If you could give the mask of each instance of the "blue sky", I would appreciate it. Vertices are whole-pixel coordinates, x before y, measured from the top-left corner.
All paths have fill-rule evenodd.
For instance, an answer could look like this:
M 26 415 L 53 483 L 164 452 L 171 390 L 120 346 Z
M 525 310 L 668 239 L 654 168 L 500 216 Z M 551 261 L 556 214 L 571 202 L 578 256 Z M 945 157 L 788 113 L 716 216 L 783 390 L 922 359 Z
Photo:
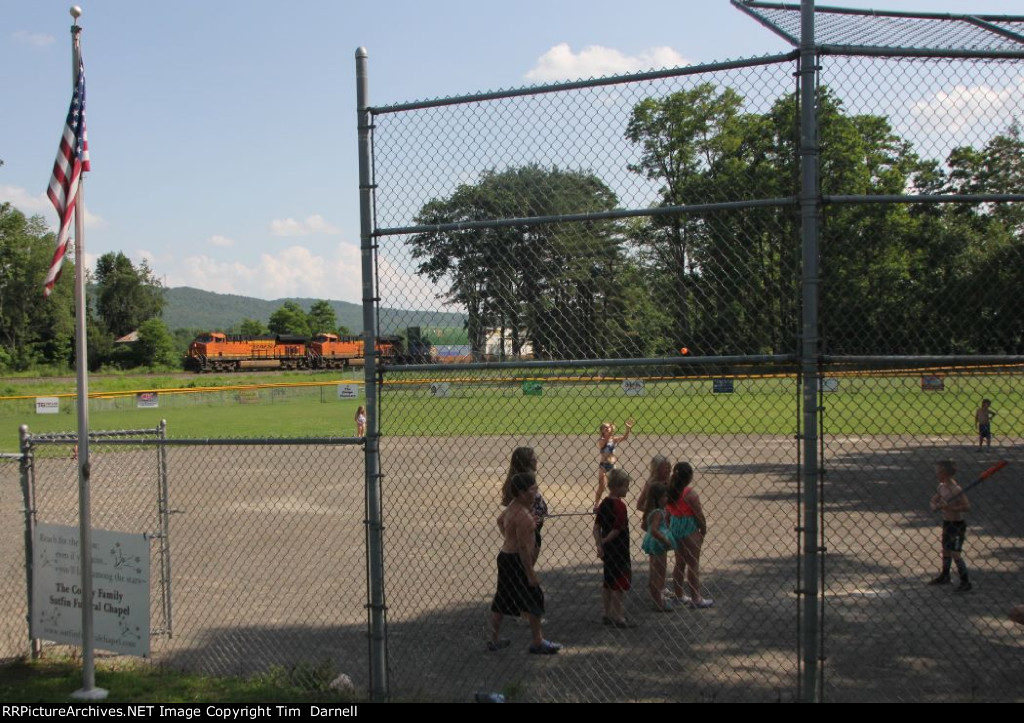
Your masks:
M 265 0 L 179 0 L 171 4 L 133 0 L 85 0 L 80 21 L 88 85 L 88 125 L 92 170 L 86 182 L 88 256 L 119 249 L 137 261 L 145 258 L 164 283 L 269 299 L 302 296 L 357 302 L 360 298 L 354 52 L 359 45 L 369 49 L 371 102 L 375 105 L 681 64 L 747 57 L 788 50 L 781 39 L 722 0 L 520 0 L 502 3 L 461 0 L 366 2 L 303 0 L 288 3 Z M 0 85 L 5 89 L 0 124 L 0 199 L 57 224 L 45 191 L 71 93 L 69 0 L 0 0 Z M 919 11 L 1024 14 L 1024 0 L 846 0 L 833 5 Z

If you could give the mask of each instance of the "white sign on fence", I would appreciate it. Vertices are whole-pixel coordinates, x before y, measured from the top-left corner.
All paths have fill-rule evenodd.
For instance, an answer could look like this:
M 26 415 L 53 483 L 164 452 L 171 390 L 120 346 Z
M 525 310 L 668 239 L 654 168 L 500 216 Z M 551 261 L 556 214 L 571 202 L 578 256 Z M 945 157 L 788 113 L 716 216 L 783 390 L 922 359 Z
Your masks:
M 626 379 L 622 381 L 622 387 L 623 393 L 627 396 L 643 396 L 645 393 L 645 382 L 641 379 Z
M 136 394 L 137 408 L 158 408 L 158 392 L 141 392 Z
M 450 383 L 446 382 L 436 382 L 430 384 L 430 392 L 433 397 L 451 397 Z
M 341 399 L 354 399 L 360 397 L 360 385 L 354 384 L 338 384 L 338 397 Z
M 150 653 L 150 557 L 149 542 L 145 535 L 93 529 L 92 534 L 94 641 L 96 648 L 145 657 Z M 37 524 L 33 544 L 33 571 L 31 624 L 31 637 L 60 643 L 82 645 L 82 606 L 79 539 L 79 528 L 70 526 Z
M 827 392 L 834 392 L 838 391 L 839 387 L 839 379 L 832 377 L 827 377 L 822 379 L 822 391 Z
M 59 398 L 55 397 L 37 397 L 35 401 L 37 414 L 55 414 L 59 413 Z

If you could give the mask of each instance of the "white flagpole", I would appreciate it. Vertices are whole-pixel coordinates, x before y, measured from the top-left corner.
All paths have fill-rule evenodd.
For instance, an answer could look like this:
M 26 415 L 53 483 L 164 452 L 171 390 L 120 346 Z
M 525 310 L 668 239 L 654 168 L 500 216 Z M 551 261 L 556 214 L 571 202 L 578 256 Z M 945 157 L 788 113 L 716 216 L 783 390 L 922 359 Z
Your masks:
M 87 700 L 101 700 L 107 698 L 107 690 L 95 686 L 93 593 L 89 445 L 87 341 L 86 329 L 85 256 L 84 223 L 85 221 L 84 174 L 80 177 L 75 205 L 75 274 L 76 330 L 76 368 L 77 390 L 79 503 L 80 530 L 79 563 L 81 578 L 83 687 L 71 694 L 73 698 Z M 81 28 L 76 24 L 83 10 L 77 5 L 69 8 L 74 21 L 71 29 L 73 54 L 72 71 L 73 93 L 77 83 L 81 59 L 80 36 Z

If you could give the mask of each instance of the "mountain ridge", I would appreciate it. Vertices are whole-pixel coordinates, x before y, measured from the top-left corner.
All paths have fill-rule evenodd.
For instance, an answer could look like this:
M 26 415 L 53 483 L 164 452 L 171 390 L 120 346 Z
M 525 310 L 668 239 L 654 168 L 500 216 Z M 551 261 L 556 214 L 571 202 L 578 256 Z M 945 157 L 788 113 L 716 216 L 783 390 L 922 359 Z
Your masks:
M 315 298 L 291 297 L 268 300 L 234 294 L 223 294 L 185 286 L 164 289 L 165 306 L 161 317 L 169 329 L 188 329 L 208 331 L 222 331 L 238 328 L 245 318 L 258 320 L 266 324 L 272 313 L 288 301 L 294 302 L 308 312 L 312 304 L 319 300 Z M 379 310 L 381 333 L 393 333 L 402 331 L 409 326 L 464 327 L 465 315 L 460 313 L 383 308 Z M 354 333 L 363 332 L 363 313 L 361 305 L 348 302 L 327 299 L 336 314 L 338 323 L 347 327 Z

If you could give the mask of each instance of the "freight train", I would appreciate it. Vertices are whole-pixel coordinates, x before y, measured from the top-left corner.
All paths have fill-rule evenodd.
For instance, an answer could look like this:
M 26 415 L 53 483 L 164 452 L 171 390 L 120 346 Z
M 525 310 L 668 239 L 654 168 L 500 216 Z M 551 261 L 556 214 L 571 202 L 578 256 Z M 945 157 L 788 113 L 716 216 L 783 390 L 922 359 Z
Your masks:
M 296 335 L 250 336 L 229 335 L 219 332 L 211 332 L 198 336 L 189 346 L 185 360 L 185 370 L 197 372 L 226 372 L 264 370 L 340 369 L 365 366 L 364 341 L 361 336 L 341 336 L 330 333 L 321 333 L 310 338 Z M 409 353 L 404 352 L 402 338 L 398 336 L 382 336 L 377 338 L 375 346 L 379 359 L 385 363 L 412 363 L 433 361 L 430 349 L 411 348 Z

